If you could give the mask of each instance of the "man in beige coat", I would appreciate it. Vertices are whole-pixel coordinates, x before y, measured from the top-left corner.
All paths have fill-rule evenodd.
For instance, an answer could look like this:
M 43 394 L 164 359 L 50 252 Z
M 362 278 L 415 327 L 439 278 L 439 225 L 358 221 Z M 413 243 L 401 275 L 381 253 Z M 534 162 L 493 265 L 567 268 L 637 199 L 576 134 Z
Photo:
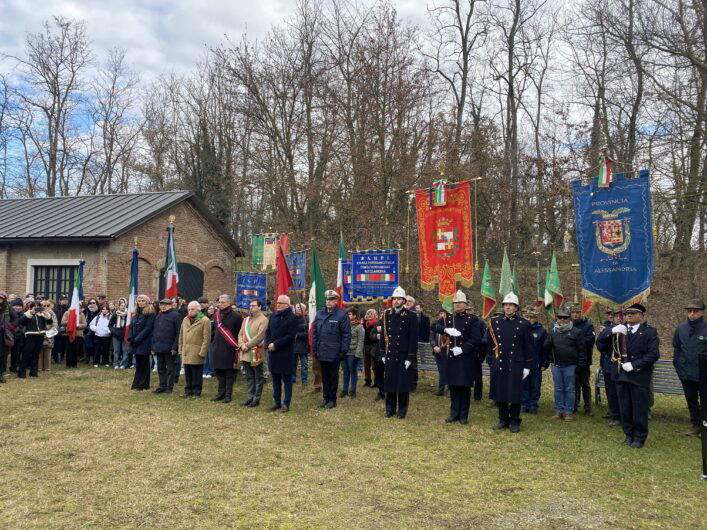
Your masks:
M 241 406 L 250 407 L 258 407 L 264 383 L 263 366 L 263 342 L 269 319 L 262 313 L 262 301 L 257 299 L 250 302 L 250 314 L 242 324 L 238 337 L 241 352 L 240 355 L 248 387 L 248 396 Z
M 185 374 L 185 389 L 182 397 L 199 397 L 202 391 L 203 381 L 203 367 L 210 342 L 211 334 L 211 320 L 201 312 L 200 304 L 195 300 L 188 304 L 187 316 L 182 320 L 179 337 L 178 352 L 182 358 Z

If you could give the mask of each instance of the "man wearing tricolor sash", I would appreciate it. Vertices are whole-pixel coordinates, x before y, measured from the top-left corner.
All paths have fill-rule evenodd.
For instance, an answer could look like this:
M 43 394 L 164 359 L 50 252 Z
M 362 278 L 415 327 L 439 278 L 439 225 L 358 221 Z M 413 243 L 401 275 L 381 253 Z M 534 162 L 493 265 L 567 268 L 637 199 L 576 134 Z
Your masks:
M 263 342 L 269 319 L 262 313 L 262 300 L 255 299 L 250 301 L 250 314 L 242 324 L 238 337 L 238 341 L 240 349 L 240 356 L 245 374 L 248 392 L 247 398 L 241 405 L 247 407 L 257 407 L 260 402 L 264 382 L 263 363 Z
M 230 403 L 232 399 L 232 393 L 237 374 L 235 367 L 239 364 L 239 351 L 237 339 L 242 323 L 242 316 L 231 309 L 231 305 L 233 301 L 230 295 L 223 294 L 218 297 L 219 309 L 214 315 L 212 363 L 218 382 L 218 393 L 211 401 L 221 401 L 225 403 Z

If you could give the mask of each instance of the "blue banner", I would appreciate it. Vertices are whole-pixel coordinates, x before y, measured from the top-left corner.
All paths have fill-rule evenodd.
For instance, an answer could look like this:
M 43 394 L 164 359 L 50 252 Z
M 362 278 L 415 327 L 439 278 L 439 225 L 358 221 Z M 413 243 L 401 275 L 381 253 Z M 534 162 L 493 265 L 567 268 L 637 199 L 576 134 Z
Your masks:
M 352 257 L 352 269 L 351 273 L 352 279 L 352 298 L 356 300 L 380 298 L 385 299 L 390 297 L 394 289 L 398 286 L 399 278 L 399 258 L 397 250 L 369 250 L 365 251 L 354 251 Z
M 573 182 L 576 233 L 583 292 L 586 297 L 612 304 L 627 305 L 648 295 L 653 275 L 653 241 L 651 211 L 650 180 L 648 170 L 641 170 L 636 178 L 625 178 L 624 174 L 616 174 L 609 188 L 598 188 L 596 177 L 590 185 L 582 185 L 580 181 Z
M 343 278 L 342 297 L 344 303 L 348 303 L 352 302 L 352 280 L 351 276 L 352 272 L 352 264 L 351 260 L 342 260 L 342 274 Z
M 304 251 L 296 252 L 286 255 L 286 262 L 294 284 L 291 290 L 304 290 L 305 288 L 306 269 L 307 259 L 307 252 L 305 249 Z
M 260 299 L 263 304 L 263 309 L 265 309 L 266 299 L 266 273 L 237 272 L 236 289 L 237 307 L 244 309 L 249 309 L 250 302 L 254 299 Z

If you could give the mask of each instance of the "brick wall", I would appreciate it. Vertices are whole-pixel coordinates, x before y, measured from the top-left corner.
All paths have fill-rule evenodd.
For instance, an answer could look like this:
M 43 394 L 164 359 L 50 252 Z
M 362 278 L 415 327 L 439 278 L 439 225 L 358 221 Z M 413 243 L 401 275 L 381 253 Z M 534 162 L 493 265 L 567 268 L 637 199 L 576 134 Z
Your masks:
M 164 266 L 167 227 L 170 215 L 175 215 L 175 241 L 178 261 L 198 267 L 204 274 L 204 295 L 214 300 L 221 293 L 234 293 L 234 259 L 232 250 L 190 204 L 187 200 L 151 219 L 110 243 L 102 244 L 23 244 L 0 246 L 0 289 L 23 296 L 27 293 L 27 259 L 62 260 L 85 260 L 84 289 L 86 296 L 93 296 L 104 291 L 110 299 L 116 300 L 128 294 L 130 268 L 134 238 L 137 237 L 140 256 L 139 271 L 139 291 L 155 299 L 158 293 L 160 269 Z

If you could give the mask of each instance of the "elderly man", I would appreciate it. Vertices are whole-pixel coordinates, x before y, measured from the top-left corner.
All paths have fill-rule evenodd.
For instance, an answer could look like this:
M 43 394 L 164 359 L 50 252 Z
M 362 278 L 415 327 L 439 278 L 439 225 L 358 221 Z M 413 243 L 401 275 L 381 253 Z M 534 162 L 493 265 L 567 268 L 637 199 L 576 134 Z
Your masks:
M 493 317 L 487 332 L 486 342 L 490 357 L 490 397 L 496 403 L 499 413 L 499 422 L 492 428 L 496 430 L 509 428 L 512 433 L 518 433 L 520 429 L 520 414 L 522 398 L 522 382 L 530 373 L 533 361 L 534 344 L 529 321 L 518 316 L 519 303 L 518 297 L 512 292 L 505 296 L 502 302 L 503 316 Z
M 238 353 L 239 349 L 237 339 L 243 320 L 240 314 L 232 310 L 232 296 L 223 293 L 218 299 L 219 308 L 214 315 L 213 324 L 213 346 L 211 363 L 218 380 L 218 393 L 211 401 L 232 402 L 232 393 L 237 375 L 236 367 L 239 361 Z
M 164 298 L 159 303 L 160 310 L 155 319 L 152 340 L 152 352 L 156 359 L 159 381 L 159 386 L 152 392 L 156 394 L 172 393 L 175 379 L 175 372 L 174 357 L 177 356 L 182 317 L 172 306 L 171 300 Z
M 446 382 L 449 384 L 451 402 L 450 415 L 446 420 L 447 424 L 457 421 L 461 424 L 467 424 L 471 398 L 471 387 L 473 383 L 474 361 L 478 357 L 481 346 L 481 329 L 478 317 L 466 313 L 467 303 L 466 295 L 460 290 L 455 295 L 453 301 L 454 312 L 441 318 L 432 326 L 432 330 L 444 336 L 441 348 L 442 353 L 445 357 Z
M 656 329 L 645 322 L 644 317 L 646 309 L 643 305 L 636 303 L 625 310 L 626 318 L 626 325 L 620 324 L 612 327 L 612 334 L 626 336 L 626 349 L 618 353 L 620 357 L 617 376 L 615 377 L 622 426 L 625 436 L 624 444 L 636 449 L 643 448 L 648 435 L 649 391 L 649 387 L 654 366 L 659 358 L 659 339 Z
M 673 363 L 683 387 L 692 426 L 685 434 L 691 436 L 700 436 L 700 426 L 701 422 L 699 389 L 700 385 L 699 357 L 707 355 L 707 324 L 704 320 L 705 306 L 703 300 L 693 299 L 686 304 L 687 320 L 678 325 L 674 333 L 672 344 L 674 353 Z M 701 405 L 705 407 L 704 401 Z
M 183 318 L 180 329 L 178 350 L 182 356 L 185 373 L 185 385 L 183 397 L 200 397 L 203 385 L 203 366 L 211 339 L 211 321 L 200 310 L 200 304 L 196 301 L 191 301 L 187 307 L 187 315 Z
M 292 377 L 294 362 L 294 344 L 297 331 L 297 320 L 292 309 L 289 297 L 281 294 L 276 301 L 276 311 L 270 316 L 266 330 L 265 336 L 268 352 L 268 367 L 272 377 L 274 405 L 268 410 L 272 412 L 279 411 L 285 413 L 290 410 L 292 395 Z M 284 384 L 284 403 L 282 397 L 282 388 Z
M 405 291 L 399 286 L 393 291 L 392 298 L 393 307 L 383 312 L 381 320 L 377 328 L 382 334 L 380 339 L 383 352 L 382 360 L 385 365 L 384 386 L 386 397 L 386 417 L 390 418 L 397 414 L 398 418 L 402 419 L 406 417 L 409 405 L 409 393 L 414 389 L 414 380 L 411 368 L 417 354 L 418 322 L 416 315 L 405 308 L 406 298 Z
M 238 339 L 240 346 L 240 355 L 247 383 L 247 398 L 241 405 L 247 407 L 259 407 L 264 382 L 263 359 L 263 343 L 268 321 L 262 311 L 263 302 L 259 299 L 254 299 L 249 303 L 250 314 L 245 320 L 241 328 Z
M 319 360 L 321 368 L 323 397 L 320 408 L 330 409 L 336 407 L 340 363 L 348 352 L 351 340 L 351 329 L 350 320 L 347 313 L 338 307 L 339 294 L 332 290 L 325 291 L 326 307 L 318 311 L 313 324 L 313 335 L 312 344 L 315 357 Z

